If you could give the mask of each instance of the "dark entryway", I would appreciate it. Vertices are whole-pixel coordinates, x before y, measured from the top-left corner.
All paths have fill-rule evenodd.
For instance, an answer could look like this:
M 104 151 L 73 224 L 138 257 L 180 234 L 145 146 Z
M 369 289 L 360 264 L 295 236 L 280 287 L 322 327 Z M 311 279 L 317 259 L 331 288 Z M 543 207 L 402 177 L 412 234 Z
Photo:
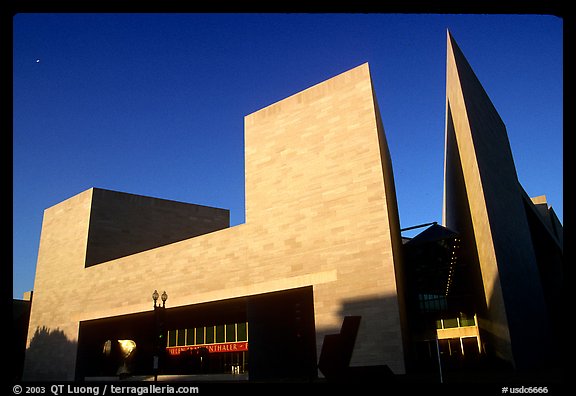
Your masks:
M 312 286 L 252 296 L 166 309 L 165 328 L 169 330 L 204 328 L 226 324 L 236 324 L 247 323 L 248 333 L 248 350 L 240 354 L 237 352 L 214 354 L 203 360 L 210 363 L 198 365 L 196 361 L 200 359 L 200 353 L 191 351 L 188 359 L 174 357 L 167 353 L 160 356 L 160 374 L 191 374 L 240 366 L 247 369 L 250 380 L 263 381 L 284 379 L 305 380 L 316 378 L 316 351 Z M 78 381 L 87 377 L 129 375 L 153 375 L 155 328 L 153 304 L 147 312 L 80 322 L 76 375 Z M 126 351 L 117 340 L 132 340 L 128 345 L 135 346 L 127 359 Z
M 312 287 L 301 288 L 271 293 L 250 297 L 248 305 L 248 310 L 250 354 L 250 380 L 262 381 L 267 380 L 297 380 L 306 381 L 317 377 L 314 312 Z

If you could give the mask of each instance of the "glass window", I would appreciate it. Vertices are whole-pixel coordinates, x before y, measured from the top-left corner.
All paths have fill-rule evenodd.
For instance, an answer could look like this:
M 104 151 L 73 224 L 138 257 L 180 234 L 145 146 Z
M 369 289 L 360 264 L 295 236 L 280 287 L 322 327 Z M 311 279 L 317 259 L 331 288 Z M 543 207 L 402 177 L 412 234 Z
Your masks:
M 217 325 L 216 328 L 216 341 L 217 343 L 221 343 L 225 342 L 224 333 L 224 325 Z
M 442 297 L 440 300 L 440 310 L 445 310 L 443 311 L 447 310 L 447 302 L 445 297 Z
M 196 330 L 196 345 L 200 344 L 204 344 L 204 327 L 197 327 Z
M 462 354 L 462 349 L 461 345 L 460 340 L 459 338 L 451 338 L 447 341 L 449 341 L 450 353 L 451 356 L 457 356 Z
M 236 328 L 235 324 L 227 324 L 226 327 L 226 342 L 232 342 L 236 341 L 236 332 L 235 328 Z
M 445 296 L 430 294 L 419 294 L 418 299 L 419 297 L 419 309 L 424 312 L 428 312 L 441 311 L 446 309 L 446 300 Z
M 195 341 L 194 336 L 195 336 L 193 327 L 186 330 L 187 335 L 186 344 L 187 345 L 194 345 Z
M 214 331 L 215 333 L 215 329 L 214 326 L 208 326 L 206 327 L 205 342 L 206 344 L 210 344 L 214 343 L 215 336 Z
M 168 333 L 168 345 L 169 347 L 176 346 L 176 330 L 169 330 Z
M 444 319 L 444 328 L 453 328 L 458 327 L 458 320 L 455 318 L 451 318 L 449 319 Z
M 465 314 L 462 313 L 460 317 L 460 325 L 463 326 L 473 326 L 475 325 L 475 321 L 474 316 L 469 316 Z
M 245 322 L 241 323 L 238 323 L 237 326 L 237 341 L 247 341 L 247 323 Z
M 186 345 L 186 331 L 183 329 L 179 329 L 181 330 L 176 330 L 177 334 L 177 346 L 182 346 Z

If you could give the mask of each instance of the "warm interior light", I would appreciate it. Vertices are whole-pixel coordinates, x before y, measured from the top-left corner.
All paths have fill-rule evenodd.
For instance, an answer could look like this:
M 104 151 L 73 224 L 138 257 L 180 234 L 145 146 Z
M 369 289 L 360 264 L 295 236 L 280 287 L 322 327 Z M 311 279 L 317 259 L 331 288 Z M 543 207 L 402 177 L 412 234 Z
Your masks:
M 133 352 L 136 347 L 136 343 L 132 340 L 117 340 L 118 344 L 119 343 L 123 358 L 127 358 Z

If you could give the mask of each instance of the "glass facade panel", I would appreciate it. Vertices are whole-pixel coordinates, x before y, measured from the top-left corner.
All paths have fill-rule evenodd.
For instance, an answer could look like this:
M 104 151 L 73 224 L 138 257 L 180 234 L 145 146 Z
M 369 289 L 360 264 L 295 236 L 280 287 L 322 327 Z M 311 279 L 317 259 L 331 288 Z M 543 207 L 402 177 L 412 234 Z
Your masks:
M 451 338 L 447 341 L 449 342 L 449 346 L 450 356 L 457 356 L 462 355 L 461 343 L 459 338 Z
M 425 312 L 436 312 L 446 310 L 447 306 L 446 300 L 445 296 L 441 295 L 429 294 L 418 294 L 419 302 L 419 307 L 420 311 Z
M 186 344 L 186 331 L 183 329 L 179 329 L 181 330 L 176 330 L 177 334 L 177 346 L 185 346 Z
M 220 325 L 182 329 L 169 330 L 167 336 L 167 347 L 198 345 L 231 342 L 239 342 L 248 341 L 248 322 L 241 322 L 239 323 L 232 323 Z
M 243 344 L 217 345 L 228 343 L 243 343 L 248 341 L 248 323 L 244 321 L 239 323 L 233 323 L 185 328 L 171 330 L 167 331 L 166 343 L 168 359 L 167 367 L 181 373 L 217 373 L 240 374 L 248 371 L 248 346 Z M 195 353 L 190 353 L 200 346 L 206 344 L 208 355 L 203 355 L 201 360 L 194 360 Z
M 452 319 L 445 319 L 443 320 L 444 324 L 444 328 L 453 328 L 458 327 L 458 319 L 454 318 Z
M 472 326 L 476 325 L 474 316 L 469 316 L 465 314 L 461 314 L 460 319 L 460 326 Z
M 195 343 L 195 333 L 194 328 L 190 328 L 188 329 L 187 330 L 187 345 L 194 345 Z
M 226 327 L 226 342 L 232 342 L 236 341 L 236 325 L 234 324 L 227 324 Z
M 221 343 L 225 342 L 224 331 L 224 325 L 217 325 L 216 328 L 216 341 L 217 343 Z
M 238 323 L 237 326 L 237 341 L 247 341 L 247 323 L 243 322 L 244 323 Z
M 194 330 L 196 330 L 196 338 L 195 343 L 196 345 L 205 343 L 204 331 L 204 327 L 198 327 Z
M 206 344 L 210 344 L 214 343 L 215 337 L 215 326 L 208 326 L 207 328 L 206 326 L 205 342 Z
M 168 333 L 168 345 L 169 347 L 176 346 L 176 330 L 169 330 Z

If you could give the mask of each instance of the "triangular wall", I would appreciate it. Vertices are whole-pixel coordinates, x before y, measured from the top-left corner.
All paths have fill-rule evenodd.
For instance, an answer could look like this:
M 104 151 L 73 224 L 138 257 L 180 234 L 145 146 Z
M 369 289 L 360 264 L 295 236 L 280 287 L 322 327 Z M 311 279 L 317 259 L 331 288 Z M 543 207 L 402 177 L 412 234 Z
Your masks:
M 443 220 L 445 226 L 462 234 L 470 258 L 479 268 L 481 287 L 485 298 L 484 307 L 480 306 L 479 321 L 490 351 L 517 367 L 530 367 L 541 364 L 550 351 L 550 340 L 549 317 L 545 303 L 538 265 L 525 209 L 522 189 L 518 181 L 505 126 L 475 74 L 453 38 L 448 31 L 447 38 L 445 174 Z

